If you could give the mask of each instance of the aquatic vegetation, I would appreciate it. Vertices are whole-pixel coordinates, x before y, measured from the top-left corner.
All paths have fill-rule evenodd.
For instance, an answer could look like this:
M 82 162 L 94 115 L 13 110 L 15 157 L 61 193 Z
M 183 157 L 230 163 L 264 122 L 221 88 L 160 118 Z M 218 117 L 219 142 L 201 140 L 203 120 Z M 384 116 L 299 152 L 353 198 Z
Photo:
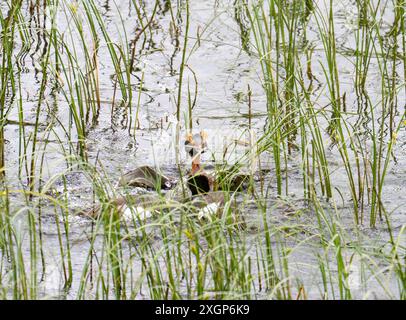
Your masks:
M 7 0 L 0 2 L 0 299 L 76 298 L 81 299 L 406 299 L 405 204 L 406 84 L 405 0 L 298 0 L 171 1 L 31 0 Z

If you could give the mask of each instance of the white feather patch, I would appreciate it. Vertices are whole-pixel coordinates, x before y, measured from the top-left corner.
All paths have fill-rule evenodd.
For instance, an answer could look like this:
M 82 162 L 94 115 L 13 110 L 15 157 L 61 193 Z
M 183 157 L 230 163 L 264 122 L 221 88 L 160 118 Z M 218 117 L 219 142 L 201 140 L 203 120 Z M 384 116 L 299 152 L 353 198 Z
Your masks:
M 123 213 L 123 218 L 128 221 L 132 221 L 133 219 L 137 220 L 138 219 L 142 219 L 144 220 L 150 218 L 152 215 L 151 211 L 148 210 L 140 206 L 136 206 L 138 207 L 126 207 Z
M 212 203 L 202 208 L 198 213 L 198 218 L 201 219 L 205 218 L 211 220 L 211 217 L 216 214 L 219 208 L 219 203 Z

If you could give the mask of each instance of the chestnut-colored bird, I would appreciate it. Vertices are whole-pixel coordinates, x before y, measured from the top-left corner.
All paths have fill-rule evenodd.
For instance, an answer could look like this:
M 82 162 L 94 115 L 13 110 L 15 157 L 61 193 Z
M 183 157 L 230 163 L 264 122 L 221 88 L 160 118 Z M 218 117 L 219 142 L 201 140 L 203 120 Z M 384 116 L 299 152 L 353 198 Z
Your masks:
M 198 134 L 193 134 L 189 133 L 186 138 L 185 145 L 185 150 L 190 157 L 192 157 L 192 167 L 187 178 L 187 185 L 192 195 L 190 202 L 198 211 L 198 218 L 208 218 L 219 213 L 224 205 L 224 193 L 219 191 L 214 191 L 214 177 L 205 171 L 201 166 L 201 155 L 207 147 L 207 132 L 202 131 Z
M 200 165 L 201 154 L 205 152 L 205 150 L 207 147 L 207 140 L 208 134 L 204 131 L 200 131 L 200 133 L 194 134 L 190 133 L 186 136 L 185 145 L 185 150 L 188 155 L 192 158 L 192 172 L 196 171 Z
M 193 196 L 194 195 L 206 193 L 213 191 L 213 184 L 214 180 L 212 176 L 207 174 L 201 167 L 201 155 L 207 147 L 207 134 L 205 131 L 201 131 L 200 133 L 192 135 L 190 132 L 186 137 L 185 144 L 185 150 L 188 155 L 192 158 L 192 166 L 191 170 L 188 175 L 187 184 Z
M 185 143 L 185 150 L 192 159 L 192 166 L 190 171 L 187 176 L 187 186 L 192 194 L 191 198 L 183 199 L 195 209 L 199 218 L 205 218 L 211 220 L 213 216 L 221 214 L 225 206 L 225 192 L 219 191 L 214 191 L 214 177 L 208 173 L 202 168 L 200 155 L 204 152 L 207 147 L 207 132 L 201 131 L 200 133 L 192 135 L 191 133 L 187 135 Z M 169 203 L 174 201 L 173 197 L 162 197 L 157 194 L 150 193 L 116 198 L 105 204 L 98 204 L 91 208 L 80 213 L 93 218 L 98 217 L 102 210 L 110 210 L 117 213 L 124 218 L 132 218 L 134 215 L 142 219 L 149 218 L 154 211 L 160 211 L 163 207 L 167 207 Z M 163 189 L 173 186 L 173 180 L 158 173 L 153 169 L 144 165 L 128 173 L 120 179 L 119 185 L 129 185 L 153 188 L 158 184 Z

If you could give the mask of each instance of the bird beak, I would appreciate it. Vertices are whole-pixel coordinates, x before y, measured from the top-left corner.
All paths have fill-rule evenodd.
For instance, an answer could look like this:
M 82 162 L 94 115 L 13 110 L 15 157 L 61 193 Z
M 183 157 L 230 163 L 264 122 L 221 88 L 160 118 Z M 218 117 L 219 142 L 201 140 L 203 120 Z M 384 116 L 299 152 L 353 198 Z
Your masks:
M 200 134 L 202 141 L 202 146 L 207 146 L 207 140 L 208 136 L 207 131 L 206 133 L 203 129 L 200 133 Z

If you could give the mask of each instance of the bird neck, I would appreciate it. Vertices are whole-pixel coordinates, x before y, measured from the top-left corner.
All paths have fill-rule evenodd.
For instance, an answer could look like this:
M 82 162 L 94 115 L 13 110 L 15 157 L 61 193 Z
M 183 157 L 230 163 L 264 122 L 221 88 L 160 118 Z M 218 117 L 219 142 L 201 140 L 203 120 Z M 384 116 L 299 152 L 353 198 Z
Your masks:
M 192 164 L 191 175 L 195 175 L 199 170 L 200 172 L 201 166 L 200 168 L 200 163 L 198 162 L 192 162 Z
M 196 154 L 192 159 L 192 167 L 191 174 L 193 175 L 197 173 L 197 172 L 201 170 L 200 161 L 201 163 L 200 154 Z

